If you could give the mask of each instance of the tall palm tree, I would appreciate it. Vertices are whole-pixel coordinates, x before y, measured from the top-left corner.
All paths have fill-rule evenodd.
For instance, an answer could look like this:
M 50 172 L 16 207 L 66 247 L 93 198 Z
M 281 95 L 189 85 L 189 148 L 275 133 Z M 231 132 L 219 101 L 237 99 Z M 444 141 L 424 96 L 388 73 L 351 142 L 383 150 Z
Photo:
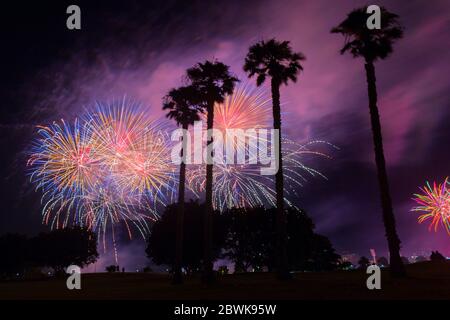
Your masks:
M 381 16 L 381 29 L 368 29 L 366 23 L 369 16 L 366 12 L 366 8 L 364 7 L 352 11 L 348 14 L 347 18 L 336 27 L 331 30 L 332 33 L 341 33 L 345 38 L 345 43 L 340 53 L 350 52 L 355 57 L 362 57 L 365 62 L 366 77 L 367 81 L 369 102 L 369 107 L 375 154 L 375 158 L 380 191 L 384 224 L 390 255 L 390 271 L 393 276 L 400 277 L 405 275 L 405 269 L 400 256 L 400 242 L 396 230 L 395 220 L 389 188 L 382 141 L 382 135 L 377 100 L 376 80 L 375 73 L 374 62 L 380 59 L 384 59 L 390 55 L 393 50 L 392 46 L 395 41 L 403 36 L 402 28 L 398 22 L 398 16 L 388 11 L 384 8 L 380 8 Z
M 278 269 L 278 275 L 280 279 L 286 279 L 290 278 L 287 254 L 287 243 L 286 220 L 284 208 L 282 152 L 281 147 L 281 121 L 280 98 L 280 87 L 282 84 L 287 85 L 289 81 L 296 82 L 298 73 L 303 70 L 300 61 L 305 60 L 305 56 L 299 52 L 293 52 L 289 41 L 278 41 L 273 38 L 268 41 L 261 41 L 251 46 L 245 60 L 244 69 L 248 74 L 249 78 L 256 76 L 256 80 L 257 86 L 263 85 L 267 77 L 270 77 L 272 97 L 274 129 L 278 130 L 279 134 L 279 138 L 278 142 L 279 148 L 277 156 L 278 160 L 278 170 L 276 174 L 276 193 L 277 223 Z
M 228 66 L 218 61 L 206 61 L 203 63 L 198 63 L 193 67 L 187 70 L 187 78 L 198 93 L 203 107 L 207 112 L 207 154 L 206 177 L 206 193 L 205 197 L 206 207 L 204 217 L 204 246 L 203 275 L 202 280 L 206 283 L 212 282 L 213 278 L 212 247 L 212 215 L 213 211 L 212 196 L 213 172 L 212 155 L 208 150 L 212 150 L 212 133 L 214 117 L 214 107 L 215 103 L 222 103 L 227 95 L 232 94 L 234 89 L 235 85 L 239 80 L 230 73 Z
M 200 119 L 199 114 L 199 110 L 195 102 L 196 93 L 193 87 L 187 86 L 170 90 L 163 100 L 163 110 L 168 110 L 167 117 L 176 121 L 177 125 L 182 127 L 183 131 L 180 169 L 179 178 L 178 204 L 177 208 L 176 229 L 176 239 L 175 254 L 174 273 L 173 284 L 181 284 L 183 280 L 182 275 L 183 237 L 184 207 L 186 167 L 187 145 L 187 130 L 189 126 Z

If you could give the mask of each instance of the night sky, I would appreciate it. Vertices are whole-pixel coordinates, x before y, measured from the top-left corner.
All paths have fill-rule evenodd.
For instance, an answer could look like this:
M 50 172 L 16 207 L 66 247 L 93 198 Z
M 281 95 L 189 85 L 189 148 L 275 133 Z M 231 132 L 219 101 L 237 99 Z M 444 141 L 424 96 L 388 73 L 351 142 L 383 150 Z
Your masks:
M 284 134 L 299 142 L 322 138 L 340 147 L 340 151 L 332 151 L 333 160 L 318 160 L 311 164 L 327 176 L 328 180 L 313 177 L 301 190 L 300 204 L 313 219 L 319 232 L 329 237 L 339 253 L 354 252 L 360 255 L 369 255 L 369 248 L 374 248 L 382 255 L 386 255 L 387 244 L 384 236 L 370 127 L 364 66 L 362 60 L 339 54 L 344 38 L 329 31 L 342 20 L 351 9 L 365 5 L 367 1 L 165 1 L 156 1 L 90 2 L 76 1 L 40 2 L 32 4 L 15 2 L 14 7 L 2 7 L 0 34 L 2 42 L 0 88 L 1 104 L 0 141 L 2 153 L 0 159 L 1 181 L 0 234 L 7 232 L 34 233 L 49 229 L 41 224 L 40 196 L 26 180 L 26 152 L 37 124 L 45 124 L 61 118 L 72 120 L 94 101 L 130 96 L 150 106 L 149 112 L 162 117 L 161 99 L 170 88 L 181 85 L 183 72 L 197 62 L 216 58 L 227 64 L 242 81 L 247 81 L 242 66 L 249 45 L 264 39 L 290 40 L 293 48 L 305 54 L 304 70 L 297 83 L 281 88 Z M 398 14 L 404 29 L 404 38 L 395 43 L 393 56 L 376 64 L 379 101 L 386 157 L 399 235 L 402 242 L 402 254 L 407 256 L 436 249 L 450 256 L 449 237 L 442 228 L 436 233 L 428 231 L 427 224 L 417 225 L 417 214 L 409 211 L 415 204 L 410 198 L 426 180 L 442 182 L 449 174 L 450 152 L 450 94 L 449 87 L 450 71 L 448 41 L 450 34 L 450 2 L 444 1 L 372 1 Z M 145 261 L 144 242 L 122 243 L 121 253 L 131 266 Z M 82 30 L 72 31 L 66 28 L 66 9 L 71 3 L 81 6 Z

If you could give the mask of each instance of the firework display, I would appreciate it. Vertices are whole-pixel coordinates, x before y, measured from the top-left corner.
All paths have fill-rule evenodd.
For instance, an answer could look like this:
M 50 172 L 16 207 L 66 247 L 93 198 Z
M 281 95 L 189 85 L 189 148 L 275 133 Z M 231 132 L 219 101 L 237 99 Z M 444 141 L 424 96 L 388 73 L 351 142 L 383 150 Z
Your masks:
M 435 181 L 432 186 L 428 181 L 425 186 L 420 188 L 422 194 L 414 194 L 414 199 L 418 205 L 410 210 L 412 211 L 422 213 L 418 218 L 418 222 L 422 223 L 428 220 L 431 220 L 429 227 L 429 230 L 438 230 L 439 225 L 442 225 L 450 236 L 450 200 L 449 179 L 448 176 L 442 184 L 437 184 Z
M 99 232 L 105 241 L 105 235 L 109 230 L 114 236 L 114 226 L 123 223 L 131 238 L 133 229 L 138 230 L 143 237 L 149 232 L 148 221 L 157 219 L 164 206 L 175 199 L 178 168 L 172 161 L 170 154 L 171 150 L 167 128 L 159 122 L 154 122 L 140 106 L 124 99 L 110 104 L 97 104 L 94 109 L 70 125 L 63 120 L 46 127 L 39 127 L 38 138 L 34 141 L 29 160 L 30 179 L 42 193 L 43 209 L 43 222 L 55 229 L 77 224 Z M 233 207 L 276 206 L 275 175 L 261 175 L 261 165 L 251 162 L 259 157 L 260 147 L 254 149 L 248 148 L 247 162 L 243 164 L 215 164 L 213 174 L 213 204 L 216 209 L 222 210 Z M 223 103 L 215 105 L 215 120 L 214 127 L 227 136 L 227 129 L 251 130 L 256 129 L 270 129 L 271 109 L 271 99 L 267 97 L 262 89 L 256 89 L 248 85 L 238 86 L 232 95 L 227 96 Z M 305 156 L 311 155 L 329 158 L 327 154 L 315 150 L 317 146 L 336 147 L 324 141 L 311 141 L 302 145 L 284 137 L 282 143 L 283 165 L 285 184 L 285 202 L 294 207 L 298 188 L 303 186 L 309 176 L 325 176 L 305 163 Z M 188 189 L 199 198 L 206 186 L 205 168 L 204 164 L 188 164 L 186 177 Z M 233 146 L 243 142 L 238 137 Z M 251 138 L 247 134 L 243 139 Z
M 236 128 L 245 130 L 249 129 L 268 128 L 271 124 L 270 122 L 272 118 L 272 102 L 271 98 L 267 96 L 266 90 L 254 87 L 251 85 L 245 83 L 236 87 L 233 94 L 226 96 L 224 102 L 220 104 L 216 103 L 214 113 L 214 128 L 224 132 L 228 129 L 232 129 Z M 206 114 L 202 114 L 203 119 L 206 123 Z
M 158 219 L 158 206 L 170 201 L 173 190 L 175 168 L 170 161 L 168 139 L 160 126 L 149 118 L 139 105 L 123 100 L 109 104 L 97 104 L 94 112 L 88 112 L 83 118 L 76 119 L 72 127 L 62 119 L 60 124 L 56 122 L 46 127 L 39 127 L 38 137 L 33 143 L 28 164 L 30 171 L 30 179 L 42 193 L 43 211 L 43 221 L 54 229 L 74 225 L 83 226 L 98 232 L 104 237 L 109 227 L 114 232 L 114 226 L 120 223 L 125 225 L 131 238 L 133 225 L 144 237 L 148 230 L 148 221 Z
M 222 164 L 215 164 L 213 168 L 213 205 L 215 209 L 222 210 L 234 207 L 276 206 L 275 175 L 260 175 L 261 164 L 252 164 L 252 160 L 257 159 L 260 151 L 259 146 L 254 150 L 247 148 L 247 162 L 243 164 L 229 164 L 224 160 Z M 257 129 L 270 129 L 272 102 L 267 96 L 264 89 L 255 88 L 247 84 L 244 84 L 236 87 L 232 95 L 227 96 L 224 102 L 215 105 L 214 115 L 214 129 L 220 130 L 227 140 L 228 136 L 227 129 L 239 129 L 243 130 L 256 129 L 254 134 L 250 131 L 245 135 L 233 140 L 233 147 L 236 147 L 239 143 L 244 144 L 248 139 L 260 137 L 256 132 Z M 336 149 L 337 147 L 325 141 L 314 140 L 304 144 L 297 143 L 287 138 L 282 138 L 282 147 L 285 202 L 290 206 L 294 206 L 298 187 L 302 187 L 308 176 L 318 176 L 327 178 L 321 173 L 305 164 L 305 156 L 310 155 L 331 158 L 325 153 L 314 150 L 315 146 L 323 145 L 327 147 Z M 187 184 L 194 194 L 199 195 L 204 192 L 206 184 L 205 169 L 203 165 L 190 165 L 187 172 Z M 202 114 L 203 123 L 206 123 L 206 115 Z
M 214 208 L 222 211 L 228 208 L 237 207 L 272 206 L 276 206 L 275 175 L 261 175 L 259 165 L 249 164 L 216 164 L 213 169 L 213 204 Z M 313 141 L 303 145 L 298 144 L 290 140 L 283 139 L 282 143 L 283 165 L 283 174 L 286 182 L 284 187 L 285 201 L 288 205 L 296 207 L 294 201 L 298 195 L 296 191 L 298 187 L 302 187 L 309 177 L 319 176 L 326 179 L 325 175 L 314 169 L 306 165 L 303 160 L 304 156 L 308 155 L 312 155 L 330 158 L 327 154 L 318 151 L 314 151 L 313 147 L 322 144 L 332 148 L 336 147 L 325 141 Z M 196 165 L 191 165 L 187 172 L 187 183 L 190 189 L 198 196 L 205 191 L 206 183 L 205 170 L 204 166 Z
M 365 3 L 361 1 L 146 1 L 31 1 L 27 4 L 10 0 L 2 18 L 2 62 L 0 124 L 1 135 L 0 300 L 146 300 L 144 313 L 159 320 L 158 313 L 173 318 L 213 318 L 218 314 L 288 317 L 283 314 L 308 315 L 302 304 L 312 300 L 443 300 L 450 298 L 450 181 L 449 68 L 450 50 L 445 49 L 450 34 L 449 21 L 450 1 L 382 1 Z M 129 318 L 136 309 L 95 305 L 98 313 L 122 311 Z M 29 308 L 49 315 L 58 314 L 53 308 Z M 323 310 L 335 315 L 335 309 L 313 306 L 315 315 Z M 299 301 L 285 308 L 283 301 Z M 262 305 L 243 301 L 266 300 Z M 354 309 L 344 307 L 349 316 Z

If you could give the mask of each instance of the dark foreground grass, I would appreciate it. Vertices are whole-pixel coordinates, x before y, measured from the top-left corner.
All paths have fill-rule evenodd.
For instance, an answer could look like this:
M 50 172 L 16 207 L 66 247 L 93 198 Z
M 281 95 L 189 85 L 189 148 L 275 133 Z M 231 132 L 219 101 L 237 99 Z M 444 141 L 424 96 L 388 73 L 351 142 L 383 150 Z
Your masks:
M 219 299 L 319 299 L 443 299 L 450 300 L 450 263 L 425 262 L 407 266 L 408 277 L 404 279 L 391 279 L 387 271 L 382 272 L 382 290 L 367 290 L 366 285 L 367 275 L 362 271 L 347 271 L 316 273 L 297 273 L 292 281 L 281 282 L 276 279 L 274 274 L 266 273 L 259 273 L 228 275 L 220 277 L 216 283 L 208 287 L 201 285 L 198 277 L 189 277 L 182 286 L 171 285 L 169 276 L 164 274 L 140 273 L 125 273 L 109 274 L 105 273 L 89 274 L 82 274 L 82 290 L 68 290 L 65 283 L 66 278 L 30 281 L 0 282 L 0 299 L 157 299 L 178 299 L 182 300 L 197 299 L 206 299 L 210 300 Z

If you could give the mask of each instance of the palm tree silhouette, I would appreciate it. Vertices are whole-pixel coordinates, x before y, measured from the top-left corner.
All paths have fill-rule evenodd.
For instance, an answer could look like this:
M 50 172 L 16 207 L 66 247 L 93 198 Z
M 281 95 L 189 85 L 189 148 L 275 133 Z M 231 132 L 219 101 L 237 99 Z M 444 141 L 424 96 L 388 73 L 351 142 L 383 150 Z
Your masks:
M 186 175 L 187 140 L 187 130 L 189 126 L 200 119 L 199 114 L 199 109 L 196 103 L 196 92 L 194 88 L 190 86 L 186 86 L 170 90 L 168 94 L 163 99 L 163 110 L 168 110 L 167 118 L 175 120 L 178 126 L 181 126 L 183 130 L 182 143 L 181 158 L 179 178 L 179 187 L 176 226 L 176 239 L 175 254 L 174 273 L 173 284 L 180 284 L 183 282 L 181 269 L 182 265 L 183 247 L 183 232 L 184 210 L 185 183 Z
M 203 63 L 198 63 L 193 67 L 187 70 L 187 78 L 195 89 L 201 100 L 201 105 L 207 112 L 207 154 L 205 199 L 206 205 L 204 220 L 204 246 L 203 273 L 202 280 L 206 283 L 211 283 L 213 280 L 213 267 L 211 255 L 212 245 L 212 214 L 213 210 L 212 195 L 213 173 L 212 153 L 213 140 L 212 133 L 214 117 L 214 107 L 215 103 L 222 103 L 227 95 L 232 94 L 236 83 L 240 80 L 230 74 L 229 66 L 217 61 L 206 61 Z
M 403 36 L 403 32 L 401 27 L 398 22 L 398 16 L 388 11 L 384 8 L 380 8 L 381 16 L 381 29 L 368 29 L 366 25 L 367 20 L 370 15 L 366 13 L 366 8 L 364 7 L 352 11 L 348 14 L 347 18 L 336 27 L 331 30 L 332 33 L 341 33 L 345 38 L 345 42 L 344 46 L 341 50 L 341 54 L 348 51 L 355 57 L 362 57 L 365 61 L 365 66 L 368 89 L 369 107 L 373 137 L 375 156 L 381 199 L 384 225 L 390 254 L 390 271 L 392 276 L 399 277 L 405 276 L 406 272 L 400 256 L 400 242 L 396 230 L 395 220 L 389 188 L 382 141 L 382 135 L 378 109 L 377 104 L 377 95 L 374 62 L 380 59 L 385 59 L 393 50 L 392 46 L 395 41 Z
M 279 148 L 277 156 L 278 164 L 278 170 L 276 176 L 277 235 L 278 259 L 278 275 L 280 279 L 289 279 L 290 275 L 288 266 L 287 249 L 286 219 L 284 211 L 284 195 L 281 141 L 281 122 L 280 99 L 280 87 L 282 84 L 287 85 L 289 81 L 296 82 L 298 73 L 303 69 L 299 61 L 305 60 L 305 56 L 301 53 L 292 52 L 289 41 L 279 41 L 272 39 L 272 40 L 259 42 L 251 46 L 245 60 L 244 69 L 250 78 L 256 75 L 256 80 L 257 86 L 263 85 L 267 77 L 271 77 L 271 86 L 272 96 L 274 129 L 279 130 L 279 138 L 278 142 Z

